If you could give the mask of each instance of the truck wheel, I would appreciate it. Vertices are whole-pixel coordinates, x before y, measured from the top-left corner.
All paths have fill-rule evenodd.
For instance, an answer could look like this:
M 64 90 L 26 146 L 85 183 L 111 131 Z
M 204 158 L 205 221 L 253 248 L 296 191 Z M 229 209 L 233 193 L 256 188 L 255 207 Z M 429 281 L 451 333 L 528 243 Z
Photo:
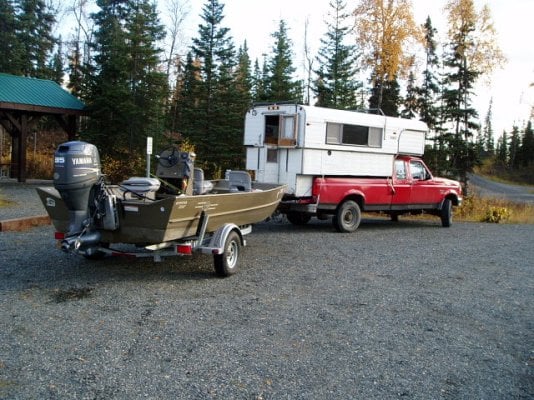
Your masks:
M 288 221 L 294 225 L 305 225 L 310 221 L 311 217 L 311 215 L 305 213 L 297 212 L 290 212 L 286 214 Z
M 443 227 L 450 227 L 452 224 L 452 201 L 448 198 L 444 200 L 440 215 L 442 226 Z
M 214 255 L 214 263 L 215 271 L 218 276 L 225 277 L 235 274 L 237 271 L 237 264 L 241 247 L 241 241 L 240 237 L 237 232 L 233 231 L 232 230 L 226 239 L 224 246 L 223 254 Z
M 343 203 L 339 206 L 337 211 L 333 218 L 333 224 L 337 231 L 346 233 L 350 232 L 354 232 L 358 227 L 361 221 L 361 211 L 359 205 L 355 201 L 349 200 Z

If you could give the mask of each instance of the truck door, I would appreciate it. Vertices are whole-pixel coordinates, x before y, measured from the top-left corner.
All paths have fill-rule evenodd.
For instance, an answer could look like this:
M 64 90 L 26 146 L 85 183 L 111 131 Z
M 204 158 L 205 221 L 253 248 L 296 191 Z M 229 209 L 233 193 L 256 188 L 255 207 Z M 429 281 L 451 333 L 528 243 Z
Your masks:
M 410 174 L 412 179 L 411 198 L 410 202 L 414 205 L 426 206 L 430 206 L 436 201 L 432 198 L 434 191 L 432 188 L 431 174 L 421 160 L 410 160 L 409 165 Z
M 411 189 L 412 187 L 407 165 L 405 160 L 401 159 L 397 159 L 394 161 L 393 182 L 393 193 L 391 207 L 392 210 L 404 208 L 410 202 L 411 194 Z

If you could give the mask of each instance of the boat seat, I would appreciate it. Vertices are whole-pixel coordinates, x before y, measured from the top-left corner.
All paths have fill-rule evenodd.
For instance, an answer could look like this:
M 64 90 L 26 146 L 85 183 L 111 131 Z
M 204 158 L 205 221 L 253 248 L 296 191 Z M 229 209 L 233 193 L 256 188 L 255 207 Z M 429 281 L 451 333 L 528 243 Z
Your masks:
M 204 171 L 200 168 L 194 168 L 193 175 L 193 195 L 205 194 L 209 192 L 213 189 L 213 183 L 208 180 L 204 180 Z
M 250 174 L 245 171 L 228 171 L 229 187 L 230 191 L 252 191 L 251 179 Z
M 137 195 L 151 199 L 155 199 L 156 192 L 160 189 L 160 182 L 157 178 L 139 177 L 132 177 L 124 181 L 118 187 L 124 192 L 123 196 L 126 198 L 127 193 L 133 194 L 133 196 Z M 129 198 L 135 198 L 130 195 Z

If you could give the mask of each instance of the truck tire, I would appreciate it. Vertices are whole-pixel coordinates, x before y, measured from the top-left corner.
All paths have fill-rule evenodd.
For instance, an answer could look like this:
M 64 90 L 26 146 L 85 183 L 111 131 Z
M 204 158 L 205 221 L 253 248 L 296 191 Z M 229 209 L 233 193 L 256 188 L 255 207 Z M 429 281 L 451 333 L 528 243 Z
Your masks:
M 238 260 L 241 248 L 241 239 L 238 233 L 232 230 L 227 237 L 224 245 L 223 254 L 218 254 L 214 255 L 214 263 L 215 271 L 218 276 L 225 277 L 232 275 L 236 273 L 238 268 L 237 267 Z
M 335 228 L 338 232 L 348 233 L 353 232 L 357 229 L 361 221 L 361 211 L 359 206 L 356 202 L 351 200 L 347 200 L 340 205 L 337 210 L 333 218 L 333 224 Z
M 443 227 L 450 227 L 452 224 L 452 202 L 449 198 L 445 199 L 442 206 L 440 215 L 442 226 Z
M 311 215 L 305 213 L 297 212 L 288 212 L 286 215 L 289 222 L 293 224 L 294 225 L 305 225 L 310 221 L 311 217 Z

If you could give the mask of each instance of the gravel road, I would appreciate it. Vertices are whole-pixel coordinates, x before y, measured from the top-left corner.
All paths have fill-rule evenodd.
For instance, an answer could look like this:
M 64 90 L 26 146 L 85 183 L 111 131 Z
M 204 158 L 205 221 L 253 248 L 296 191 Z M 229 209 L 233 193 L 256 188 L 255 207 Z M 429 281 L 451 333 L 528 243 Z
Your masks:
M 529 203 L 534 204 L 534 187 L 526 185 L 515 185 L 496 182 L 481 176 L 473 174 L 468 174 L 469 182 L 480 195 L 489 197 L 502 198 L 519 203 Z
M 24 232 L 0 232 L 0 399 L 469 399 L 534 399 L 534 278 L 534 225 L 457 224 L 442 229 L 438 219 L 430 221 L 401 220 L 397 223 L 373 219 L 365 220 L 354 234 L 337 234 L 328 221 L 314 221 L 301 228 L 279 220 L 256 225 L 241 256 L 239 274 L 225 280 L 215 277 L 210 256 L 172 258 L 156 264 L 149 260 L 107 259 L 95 262 L 62 253 L 54 247 L 53 230 L 49 225 Z

